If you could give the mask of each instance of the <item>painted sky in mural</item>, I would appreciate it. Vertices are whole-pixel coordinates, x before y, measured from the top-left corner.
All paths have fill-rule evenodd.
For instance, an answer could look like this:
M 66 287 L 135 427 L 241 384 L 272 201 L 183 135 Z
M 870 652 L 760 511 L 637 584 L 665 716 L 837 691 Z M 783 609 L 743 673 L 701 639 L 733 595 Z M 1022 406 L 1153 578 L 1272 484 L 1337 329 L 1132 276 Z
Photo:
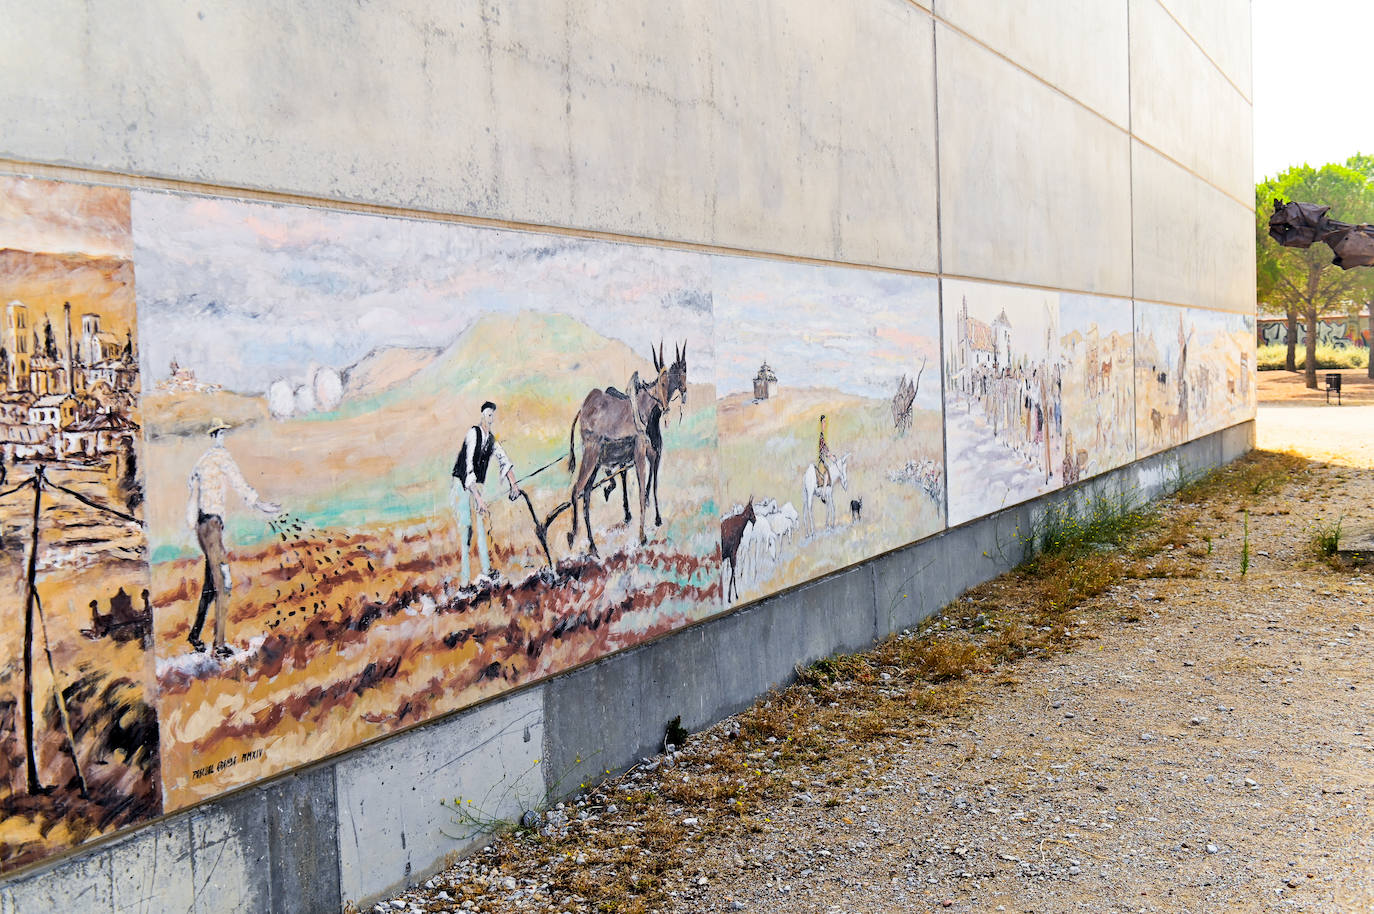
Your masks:
M 935 532 L 942 526 L 943 489 L 937 288 L 931 279 L 835 268 L 719 257 L 712 262 L 717 341 L 721 470 L 726 501 L 746 512 L 722 521 L 722 539 L 735 554 L 727 595 L 746 601 L 837 569 Z M 829 458 L 819 460 L 823 420 Z
M 560 313 L 643 354 L 669 328 L 710 320 L 710 291 L 692 277 L 702 257 L 654 248 L 313 209 L 142 192 L 135 197 L 140 287 L 140 311 L 164 329 L 145 347 L 145 365 L 154 379 L 164 377 L 171 360 L 193 368 L 201 380 L 241 392 L 263 392 L 275 378 L 290 376 L 312 362 L 342 370 L 378 347 L 426 347 L 454 339 L 480 316 L 532 310 Z M 710 347 L 699 345 L 692 353 L 694 368 L 709 378 L 714 369 Z M 661 319 L 649 324 L 626 319 L 626 312 L 652 303 Z M 195 331 L 209 321 L 217 330 L 211 338 Z
M 760 366 L 758 355 L 764 353 L 781 382 L 791 386 L 828 386 L 862 396 L 882 399 L 891 396 L 894 378 L 919 370 L 923 353 L 934 368 L 936 357 L 929 357 L 932 341 L 938 346 L 937 328 L 929 326 L 930 312 L 939 313 L 932 280 L 886 273 L 717 256 L 712 264 L 716 292 L 728 296 L 731 306 L 728 318 L 723 318 L 720 350 L 716 384 L 721 395 L 749 391 Z M 939 388 L 927 374 L 917 398 L 922 407 L 938 407 Z M 922 314 L 927 320 L 912 320 L 913 310 Z

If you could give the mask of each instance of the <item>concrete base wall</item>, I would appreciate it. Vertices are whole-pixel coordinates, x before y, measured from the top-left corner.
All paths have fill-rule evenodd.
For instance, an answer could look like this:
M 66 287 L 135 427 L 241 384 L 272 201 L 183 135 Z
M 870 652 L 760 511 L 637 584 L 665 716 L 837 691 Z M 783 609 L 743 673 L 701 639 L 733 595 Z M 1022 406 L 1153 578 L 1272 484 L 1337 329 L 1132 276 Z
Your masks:
M 1129 493 L 1155 499 L 1202 472 L 1237 459 L 1255 446 L 1252 420 L 1195 440 L 1058 492 L 967 524 L 850 569 L 427 725 L 173 816 L 59 861 L 0 887 L 0 914 L 183 911 L 205 914 L 269 911 L 287 914 L 336 914 L 348 900 L 364 906 L 440 869 L 451 855 L 469 851 L 486 840 L 482 821 L 508 819 L 657 752 L 667 723 L 678 715 L 689 730 L 700 729 L 750 704 L 761 693 L 790 681 L 796 668 L 833 653 L 857 650 L 932 616 L 966 589 L 1012 568 L 1022 556 L 1021 540 L 1050 507 L 1103 494 Z M 453 802 L 461 801 L 467 817 L 454 814 Z

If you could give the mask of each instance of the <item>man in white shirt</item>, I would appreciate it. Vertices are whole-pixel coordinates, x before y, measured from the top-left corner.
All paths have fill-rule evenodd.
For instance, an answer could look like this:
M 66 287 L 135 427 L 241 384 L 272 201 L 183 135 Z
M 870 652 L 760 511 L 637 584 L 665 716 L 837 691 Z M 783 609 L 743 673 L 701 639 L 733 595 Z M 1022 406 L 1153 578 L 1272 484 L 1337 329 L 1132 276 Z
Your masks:
M 261 500 L 256 492 L 246 481 L 224 444 L 224 436 L 231 426 L 216 418 L 207 430 L 213 443 L 196 463 L 188 479 L 187 522 L 205 557 L 204 582 L 195 621 L 187 638 L 195 652 L 206 651 L 201 635 L 210 602 L 215 603 L 214 651 L 217 656 L 226 657 L 234 654 L 225 641 L 225 625 L 232 582 L 229 572 L 228 555 L 223 542 L 224 520 L 228 499 L 228 491 L 231 487 L 248 505 L 267 515 L 276 515 L 281 511 L 278 504 Z
M 491 516 L 482 490 L 492 458 L 497 462 L 498 476 L 506 479 L 509 485 L 509 497 L 513 502 L 520 494 L 512 463 L 493 435 L 496 406 L 492 401 L 482 403 L 480 425 L 472 426 L 467 433 L 453 468 L 450 500 L 459 526 L 463 531 L 460 543 L 462 580 L 465 584 L 471 580 L 470 555 L 475 530 L 481 574 L 476 583 L 480 586 L 488 586 L 498 577 L 491 569 L 486 538 L 485 521 Z

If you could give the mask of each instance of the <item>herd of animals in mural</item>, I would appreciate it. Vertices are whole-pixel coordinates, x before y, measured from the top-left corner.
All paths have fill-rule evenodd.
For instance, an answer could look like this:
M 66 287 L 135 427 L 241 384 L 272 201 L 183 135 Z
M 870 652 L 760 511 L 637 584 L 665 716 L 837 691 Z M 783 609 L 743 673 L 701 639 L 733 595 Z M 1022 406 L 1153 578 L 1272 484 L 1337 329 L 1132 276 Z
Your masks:
M 1245 418 L 1253 410 L 1253 318 L 984 284 L 728 256 L 217 198 L 0 177 L 0 571 L 10 582 L 1 609 L 10 641 L 1 658 L 0 870 L 10 871 L 87 840 L 331 754 L 656 636 Z

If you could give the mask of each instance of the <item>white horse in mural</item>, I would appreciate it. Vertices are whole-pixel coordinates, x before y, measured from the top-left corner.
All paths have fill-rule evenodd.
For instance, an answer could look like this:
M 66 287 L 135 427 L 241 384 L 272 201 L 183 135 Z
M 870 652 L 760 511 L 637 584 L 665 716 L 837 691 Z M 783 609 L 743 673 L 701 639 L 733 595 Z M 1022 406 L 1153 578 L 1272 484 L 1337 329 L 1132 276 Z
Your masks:
M 834 482 L 838 481 L 842 489 L 847 490 L 847 464 L 850 454 L 846 453 L 837 459 L 832 470 L 832 482 L 823 486 L 818 485 L 818 473 L 815 464 L 809 464 L 803 476 L 803 496 L 802 525 L 808 533 L 815 533 L 815 526 L 812 502 L 813 498 L 819 497 L 827 506 L 827 527 L 835 526 L 836 510 L 834 500 Z

